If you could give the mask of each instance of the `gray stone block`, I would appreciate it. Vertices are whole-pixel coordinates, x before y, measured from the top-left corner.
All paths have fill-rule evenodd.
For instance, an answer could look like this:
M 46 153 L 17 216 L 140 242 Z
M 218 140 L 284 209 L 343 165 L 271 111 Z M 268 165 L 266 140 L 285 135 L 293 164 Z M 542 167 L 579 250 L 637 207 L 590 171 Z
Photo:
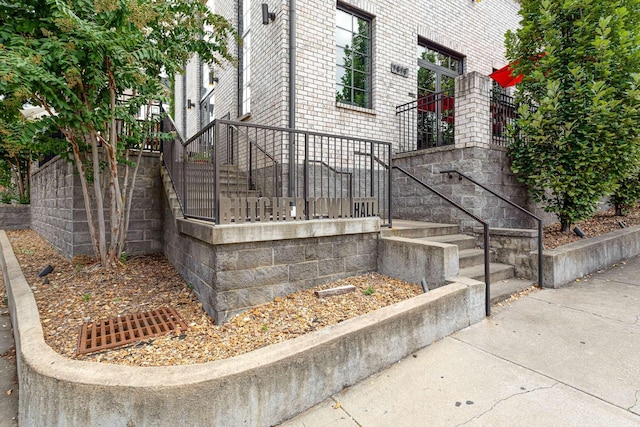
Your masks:
M 310 279 L 318 277 L 318 261 L 309 261 L 303 263 L 291 265 L 289 267 L 289 281 L 294 282 L 302 280 Z

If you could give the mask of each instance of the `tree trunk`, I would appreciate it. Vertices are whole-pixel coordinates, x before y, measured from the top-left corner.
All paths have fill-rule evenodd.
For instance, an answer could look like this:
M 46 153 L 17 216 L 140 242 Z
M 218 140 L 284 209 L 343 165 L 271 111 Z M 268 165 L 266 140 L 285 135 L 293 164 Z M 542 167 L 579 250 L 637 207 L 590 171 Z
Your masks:
M 560 217 L 561 227 L 561 232 L 567 233 L 570 232 L 571 223 L 569 219 L 567 218 L 562 217 L 561 219 Z

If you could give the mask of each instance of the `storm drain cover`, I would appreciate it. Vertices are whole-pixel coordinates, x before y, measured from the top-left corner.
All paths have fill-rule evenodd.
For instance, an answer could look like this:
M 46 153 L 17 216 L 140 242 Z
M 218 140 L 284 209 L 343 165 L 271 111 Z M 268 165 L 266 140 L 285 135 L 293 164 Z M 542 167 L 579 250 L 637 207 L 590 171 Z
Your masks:
M 132 314 L 94 322 L 85 322 L 80 329 L 77 353 L 82 354 L 123 346 L 129 343 L 164 334 L 177 329 L 186 330 L 187 326 L 174 308 L 163 308 L 155 310 Z

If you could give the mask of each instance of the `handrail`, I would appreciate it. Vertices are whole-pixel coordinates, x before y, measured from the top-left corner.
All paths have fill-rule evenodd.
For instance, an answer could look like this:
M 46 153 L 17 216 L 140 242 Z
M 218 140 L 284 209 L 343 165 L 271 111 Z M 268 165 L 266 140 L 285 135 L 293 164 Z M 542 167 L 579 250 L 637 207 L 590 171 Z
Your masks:
M 353 181 L 353 174 L 352 172 L 348 172 L 340 171 L 330 165 L 322 160 L 307 160 L 311 163 L 318 163 L 326 167 L 331 171 L 337 174 L 346 175 L 348 175 L 349 179 L 349 196 L 348 196 L 350 199 L 353 193 L 352 189 Z
M 449 174 L 449 178 L 453 177 L 452 173 L 458 174 L 459 178 L 460 179 L 464 178 L 488 192 L 515 208 L 537 221 L 538 241 L 538 282 L 539 286 L 543 287 L 543 273 L 542 260 L 543 244 L 542 219 L 541 219 L 527 210 L 514 203 L 466 175 L 456 170 L 450 170 L 440 171 L 441 175 L 445 173 Z
M 249 142 L 273 162 L 277 164 L 277 160 L 262 147 L 256 142 L 252 140 L 248 132 L 241 131 L 238 127 L 234 125 L 232 125 L 228 126 L 234 129 L 239 133 L 243 133 Z
M 384 167 L 385 169 L 389 169 L 389 165 L 388 164 L 384 162 L 376 156 L 374 154 L 370 153 L 356 151 L 355 153 L 354 151 L 354 155 L 367 156 L 372 157 L 374 161 L 375 161 L 380 165 Z
M 489 228 L 488 223 L 484 221 L 455 202 L 436 190 L 430 187 L 425 183 L 400 167 L 398 166 L 392 166 L 392 169 L 396 169 L 414 181 L 438 196 L 476 221 L 482 224 L 484 231 L 484 272 L 486 289 L 485 294 L 485 303 L 486 317 L 490 316 L 491 312 L 490 283 L 490 264 L 489 253 L 490 249 L 489 234 Z

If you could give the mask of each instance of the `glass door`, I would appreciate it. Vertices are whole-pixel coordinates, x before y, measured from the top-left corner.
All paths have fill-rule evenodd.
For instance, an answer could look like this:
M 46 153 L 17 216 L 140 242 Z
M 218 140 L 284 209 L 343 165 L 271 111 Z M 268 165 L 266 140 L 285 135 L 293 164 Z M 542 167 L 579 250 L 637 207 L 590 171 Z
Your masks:
M 417 144 L 419 149 L 452 144 L 454 143 L 454 137 L 455 77 L 461 74 L 462 68 L 462 59 L 457 56 L 439 51 L 432 47 L 419 45 L 417 62 L 418 68 L 417 92 L 418 100 L 417 104 L 418 114 L 417 133 L 418 139 Z

